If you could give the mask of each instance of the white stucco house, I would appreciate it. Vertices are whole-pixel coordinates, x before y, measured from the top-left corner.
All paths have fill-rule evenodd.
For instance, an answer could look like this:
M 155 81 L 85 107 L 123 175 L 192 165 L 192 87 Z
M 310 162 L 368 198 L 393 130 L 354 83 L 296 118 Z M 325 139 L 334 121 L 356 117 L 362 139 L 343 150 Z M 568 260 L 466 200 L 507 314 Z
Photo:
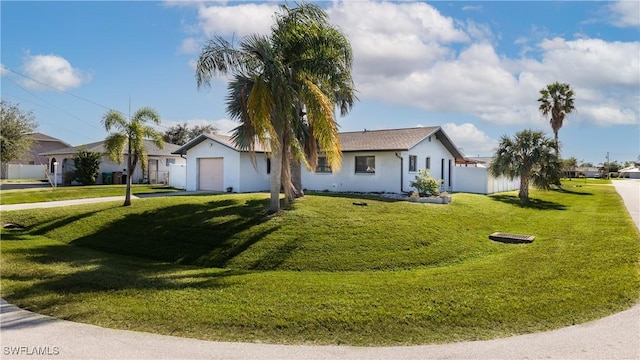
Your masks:
M 119 164 L 112 162 L 108 159 L 104 145 L 104 141 L 102 141 L 71 147 L 69 147 L 41 153 L 40 155 L 46 156 L 48 163 L 48 169 L 50 174 L 50 178 L 54 180 L 54 173 L 57 180 L 57 184 L 64 184 L 64 174 L 75 170 L 73 158 L 80 148 L 85 147 L 87 151 L 98 152 L 104 154 L 101 162 L 97 184 L 103 184 L 103 178 L 102 173 L 111 174 L 115 173 L 119 175 L 121 172 L 123 177 L 112 178 L 112 183 L 126 183 L 126 170 L 127 156 L 125 151 L 123 164 Z M 152 141 L 145 140 L 145 145 L 148 157 L 146 173 L 142 171 L 141 164 L 138 163 L 133 173 L 132 178 L 132 183 L 148 183 L 153 184 L 160 183 L 164 183 L 168 182 L 170 164 L 185 164 L 186 160 L 180 156 L 172 153 L 180 147 L 174 144 L 165 143 L 163 149 L 158 148 Z
M 456 159 L 463 159 L 462 155 L 442 129 L 438 126 L 402 129 L 347 132 L 339 134 L 343 155 L 342 168 L 338 171 L 327 166 L 325 159 L 320 155 L 318 166 L 313 170 L 302 169 L 302 185 L 306 190 L 347 192 L 383 192 L 398 193 L 411 191 L 409 184 L 415 177 L 420 169 L 429 169 L 432 177 L 444 180 L 443 190 L 454 191 L 455 167 Z M 240 149 L 233 144 L 230 137 L 221 135 L 201 134 L 173 152 L 186 158 L 186 191 L 200 190 L 244 192 L 265 191 L 269 190 L 270 160 L 266 151 L 260 147 L 256 149 L 256 168 L 252 163 L 248 152 Z

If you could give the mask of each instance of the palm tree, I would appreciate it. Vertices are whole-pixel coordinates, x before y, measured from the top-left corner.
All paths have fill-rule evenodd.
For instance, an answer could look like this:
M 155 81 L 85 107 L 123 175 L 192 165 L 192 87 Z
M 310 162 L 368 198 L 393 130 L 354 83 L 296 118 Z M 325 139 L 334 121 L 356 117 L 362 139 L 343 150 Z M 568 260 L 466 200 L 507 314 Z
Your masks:
M 559 148 L 558 133 L 563 124 L 565 117 L 575 109 L 574 102 L 574 93 L 569 84 L 555 82 L 540 90 L 540 97 L 537 102 L 540 102 L 539 109 L 543 116 L 548 117 L 550 116 L 550 124 L 554 133 L 556 154 L 559 158 Z
M 270 148 L 272 160 L 270 213 L 280 210 L 280 187 L 285 189 L 285 201 L 291 201 L 295 196 L 290 167 L 292 159 L 303 162 L 309 167 L 316 165 L 318 148 L 326 153 L 327 159 L 333 167 L 339 168 L 341 163 L 341 151 L 338 139 L 338 126 L 335 120 L 335 107 L 339 106 L 343 115 L 347 113 L 355 100 L 351 70 L 351 48 L 345 36 L 328 23 L 326 13 L 315 4 L 302 4 L 295 8 L 282 6 L 283 14 L 277 15 L 271 36 L 250 35 L 242 39 L 237 48 L 222 38 L 217 36 L 205 46 L 198 61 L 196 73 L 198 87 L 209 84 L 214 75 L 233 74 L 228 86 L 227 113 L 241 124 L 234 130 L 232 138 L 237 145 L 248 150 L 255 161 L 254 149 L 257 143 Z
M 541 189 L 549 189 L 553 179 L 558 172 L 560 167 L 558 159 L 554 153 L 555 143 L 541 132 L 529 130 L 524 130 L 514 135 L 513 139 L 505 135 L 501 139 L 500 143 L 496 151 L 494 160 L 490 166 L 489 170 L 493 176 L 505 176 L 513 180 L 516 177 L 520 177 L 520 187 L 518 196 L 523 204 L 529 201 L 529 185 L 532 180 L 534 186 Z
M 109 110 L 103 117 L 102 121 L 105 128 L 109 134 L 105 140 L 105 146 L 109 159 L 114 162 L 121 164 L 123 163 L 123 155 L 126 145 L 127 151 L 127 179 L 125 200 L 123 206 L 131 206 L 131 183 L 132 176 L 139 160 L 144 173 L 146 171 L 147 161 L 147 154 L 144 141 L 146 139 L 152 140 L 154 144 L 160 148 L 164 148 L 163 135 L 151 126 L 146 123 L 150 122 L 159 125 L 160 123 L 160 118 L 157 112 L 153 109 L 149 107 L 145 107 L 138 110 L 128 122 L 123 113 L 113 110 Z M 116 128 L 117 132 L 111 132 L 112 128 Z

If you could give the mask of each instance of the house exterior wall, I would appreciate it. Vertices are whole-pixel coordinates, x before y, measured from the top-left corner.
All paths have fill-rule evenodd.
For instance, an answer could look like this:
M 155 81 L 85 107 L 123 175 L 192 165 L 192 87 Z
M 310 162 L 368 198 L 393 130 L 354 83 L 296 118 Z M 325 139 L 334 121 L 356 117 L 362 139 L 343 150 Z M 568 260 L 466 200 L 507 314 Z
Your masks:
M 169 166 L 168 186 L 179 189 L 186 189 L 186 185 L 187 171 L 186 164 L 173 164 Z
M 187 172 L 186 181 L 186 191 L 196 191 L 199 189 L 198 184 L 199 175 L 198 162 L 198 158 L 223 158 L 223 173 L 224 177 L 223 182 L 223 188 L 232 187 L 234 190 L 241 191 L 240 186 L 240 152 L 230 148 L 215 141 L 208 139 L 188 150 L 186 157 Z
M 383 192 L 396 193 L 407 192 L 415 190 L 408 185 L 414 180 L 419 171 L 426 168 L 426 158 L 430 157 L 430 176 L 439 180 L 444 173 L 444 181 L 443 190 L 451 191 L 454 187 L 455 169 L 455 159 L 435 136 L 431 136 L 431 140 L 426 139 L 407 151 L 382 151 L 360 152 L 344 152 L 342 169 L 338 172 L 324 173 L 302 169 L 302 184 L 305 189 L 317 191 L 358 192 Z M 355 173 L 355 156 L 375 156 L 376 174 Z M 417 156 L 416 171 L 409 171 L 409 156 Z M 442 166 L 442 159 L 444 159 L 444 172 Z M 451 176 L 451 185 L 448 184 Z M 450 172 L 448 167 L 452 167 Z
M 267 156 L 263 153 L 255 153 L 257 169 L 253 165 L 249 154 L 243 151 L 240 155 L 240 170 L 239 177 L 240 181 L 238 189 L 234 187 L 233 191 L 238 192 L 246 192 L 269 191 L 270 187 L 270 174 L 267 173 Z

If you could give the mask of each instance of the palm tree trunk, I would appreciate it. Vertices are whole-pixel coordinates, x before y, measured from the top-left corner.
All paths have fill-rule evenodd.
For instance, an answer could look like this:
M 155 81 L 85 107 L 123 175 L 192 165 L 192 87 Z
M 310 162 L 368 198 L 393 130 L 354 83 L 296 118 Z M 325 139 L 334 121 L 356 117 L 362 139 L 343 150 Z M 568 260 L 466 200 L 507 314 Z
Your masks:
M 126 189 L 125 200 L 123 206 L 130 206 L 131 204 L 131 187 L 132 169 L 131 146 L 131 142 L 132 141 L 128 140 L 128 144 L 127 165 L 127 172 Z
M 529 199 L 529 175 L 527 174 L 522 174 L 520 180 L 520 187 L 518 196 L 519 198 L 521 203 L 527 203 Z
M 302 167 L 300 161 L 295 159 L 291 159 L 290 169 L 291 173 L 291 180 L 294 187 L 295 195 L 296 198 L 304 197 L 304 191 L 303 191 L 301 175 Z
M 282 162 L 282 149 L 273 149 L 271 155 L 272 156 L 271 163 L 272 165 L 270 179 L 270 205 L 268 213 L 276 213 L 280 211 L 280 192 L 281 184 Z

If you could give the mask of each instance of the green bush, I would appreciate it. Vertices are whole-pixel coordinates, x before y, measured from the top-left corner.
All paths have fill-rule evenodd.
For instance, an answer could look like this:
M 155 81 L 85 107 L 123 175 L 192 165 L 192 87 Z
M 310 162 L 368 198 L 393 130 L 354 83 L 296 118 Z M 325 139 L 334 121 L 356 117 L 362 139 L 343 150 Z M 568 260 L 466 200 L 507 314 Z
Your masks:
M 438 196 L 440 193 L 440 188 L 443 184 L 443 180 L 439 179 L 431 178 L 428 170 L 419 170 L 419 174 L 415 176 L 415 181 L 410 181 L 409 185 L 417 190 L 420 196 Z
M 92 152 L 83 147 L 76 152 L 73 159 L 76 170 L 77 179 L 84 185 L 94 185 L 97 180 L 102 154 L 98 152 Z

